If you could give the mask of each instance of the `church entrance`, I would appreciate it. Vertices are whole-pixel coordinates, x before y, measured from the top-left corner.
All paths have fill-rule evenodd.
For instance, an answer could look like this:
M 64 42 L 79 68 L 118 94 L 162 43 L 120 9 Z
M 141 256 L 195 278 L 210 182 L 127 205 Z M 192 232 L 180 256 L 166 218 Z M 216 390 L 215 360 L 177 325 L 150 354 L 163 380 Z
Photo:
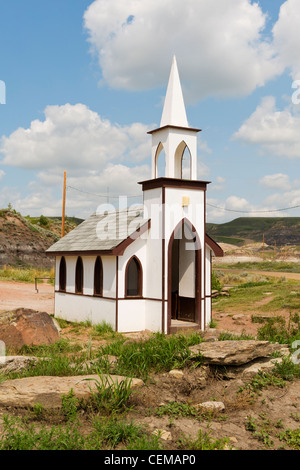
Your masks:
M 169 288 L 168 299 L 169 323 L 173 320 L 178 320 L 188 322 L 199 323 L 200 319 L 200 268 L 201 252 L 197 235 L 191 224 L 187 221 L 182 221 L 173 232 L 169 245 L 169 265 L 168 269 L 169 275 Z

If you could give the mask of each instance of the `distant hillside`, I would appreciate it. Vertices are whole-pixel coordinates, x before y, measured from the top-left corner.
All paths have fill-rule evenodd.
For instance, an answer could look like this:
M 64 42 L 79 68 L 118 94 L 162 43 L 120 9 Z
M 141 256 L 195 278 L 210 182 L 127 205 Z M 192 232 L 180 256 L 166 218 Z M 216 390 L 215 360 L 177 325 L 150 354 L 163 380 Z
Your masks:
M 61 235 L 61 218 L 50 218 L 42 216 L 38 217 L 23 217 L 14 210 L 8 209 L 0 209 L 0 266 L 7 265 L 17 265 L 24 266 L 29 265 L 37 267 L 51 267 L 53 264 L 53 260 L 45 255 L 45 250 L 58 240 Z M 67 218 L 65 225 L 65 232 L 67 233 L 78 225 L 82 219 Z
M 221 224 L 206 223 L 206 229 L 208 234 L 217 241 L 225 243 L 231 243 L 235 245 L 242 245 L 250 241 L 258 242 L 262 242 L 264 234 L 264 242 L 269 245 L 274 245 L 276 241 L 276 246 L 291 245 L 300 245 L 300 217 L 287 217 L 277 218 L 253 217 L 249 218 L 241 217 L 227 223 Z

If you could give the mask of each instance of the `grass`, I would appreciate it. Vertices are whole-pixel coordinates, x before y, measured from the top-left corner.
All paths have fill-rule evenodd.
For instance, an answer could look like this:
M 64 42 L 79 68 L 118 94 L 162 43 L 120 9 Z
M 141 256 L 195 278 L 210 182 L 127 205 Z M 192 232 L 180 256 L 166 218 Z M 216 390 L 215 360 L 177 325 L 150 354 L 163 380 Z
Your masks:
M 229 438 L 216 439 L 212 438 L 210 431 L 206 432 L 199 429 L 197 439 L 194 439 L 183 437 L 180 441 L 185 450 L 191 450 L 224 450 L 224 448 L 228 448 Z
M 218 269 L 233 269 L 249 271 L 253 270 L 260 271 L 279 272 L 283 272 L 300 273 L 300 267 L 299 263 L 288 262 L 280 261 L 268 261 L 254 262 L 239 262 L 231 264 L 222 264 L 218 265 Z
M 91 393 L 90 404 L 94 409 L 99 410 L 104 410 L 107 412 L 113 412 L 122 410 L 126 409 L 127 403 L 131 394 L 132 379 L 126 378 L 120 381 L 114 381 L 109 374 L 104 374 L 100 371 L 98 372 L 99 379 L 86 379 L 94 382 L 96 387 L 96 391 L 91 389 Z
M 280 314 L 282 310 L 287 310 L 295 312 L 300 311 L 300 304 L 299 281 L 291 280 L 286 280 L 285 278 L 273 279 L 244 280 L 244 277 L 239 277 L 235 282 L 240 282 L 230 289 L 230 296 L 225 298 L 219 298 L 213 305 L 214 309 L 220 313 L 230 313 L 230 311 L 241 312 L 257 312 L 258 308 L 261 313 L 270 312 L 273 314 L 277 312 Z M 257 303 L 266 299 L 266 293 L 268 293 L 269 301 L 258 306 Z
M 166 415 L 174 418 L 183 417 L 199 417 L 199 413 L 194 406 L 188 403 L 181 403 L 174 401 L 173 401 L 163 405 L 159 406 L 155 411 L 155 415 L 160 417 Z
M 22 282 L 29 283 L 34 283 L 36 277 L 45 277 L 54 278 L 54 269 L 42 269 L 30 267 L 24 267 L 24 268 L 8 266 L 4 265 L 0 270 L 0 279 L 3 280 Z M 53 280 L 46 281 L 53 284 Z M 42 282 L 41 280 L 38 280 L 38 284 Z
M 132 377 L 138 377 L 146 380 L 151 372 L 158 372 L 167 371 L 176 368 L 183 368 L 188 362 L 191 355 L 189 347 L 202 341 L 201 337 L 197 332 L 189 335 L 173 335 L 168 337 L 161 333 L 157 333 L 145 341 L 123 345 L 123 340 L 117 341 L 110 345 L 100 348 L 99 353 L 100 356 L 111 355 L 118 355 L 118 362 L 115 373 Z
M 281 344 L 287 344 L 292 345 L 295 341 L 300 340 L 300 319 L 299 314 L 290 314 L 288 322 L 281 316 L 277 316 L 271 317 L 267 319 L 265 325 L 259 328 L 257 332 L 257 340 L 266 340 L 274 343 L 277 342 Z

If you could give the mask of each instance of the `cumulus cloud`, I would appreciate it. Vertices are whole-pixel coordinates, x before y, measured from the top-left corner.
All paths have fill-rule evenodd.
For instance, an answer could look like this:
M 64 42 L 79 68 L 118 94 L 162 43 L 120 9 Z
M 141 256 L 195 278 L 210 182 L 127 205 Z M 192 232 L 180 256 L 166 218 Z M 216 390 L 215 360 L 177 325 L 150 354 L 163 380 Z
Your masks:
M 5 174 L 5 172 L 4 171 L 0 169 L 0 181 L 2 179 Z
M 95 0 L 87 9 L 84 15 L 84 24 L 88 33 L 91 50 L 97 55 L 102 72 L 102 81 L 115 89 L 142 90 L 165 85 L 171 64 L 172 56 L 176 55 L 182 80 L 187 89 L 186 100 L 198 100 L 209 95 L 226 96 L 246 95 L 283 71 L 283 65 L 277 56 L 271 40 L 265 40 L 263 35 L 266 23 L 266 17 L 258 3 L 254 3 L 249 0 L 189 0 L 145 0 L 141 1 L 137 0 Z
M 291 184 L 289 176 L 285 174 L 279 173 L 280 174 L 267 175 L 262 178 L 259 182 L 266 188 L 271 189 L 276 189 L 287 190 L 291 188 Z
M 300 79 L 300 59 L 299 36 L 300 12 L 300 5 L 299 0 L 288 0 L 280 7 L 279 17 L 277 23 L 273 26 L 274 46 L 278 52 L 282 66 L 289 68 L 291 70 L 291 74 L 294 80 Z
M 270 96 L 264 98 L 250 117 L 245 121 L 237 132 L 233 136 L 234 139 L 239 139 L 248 144 L 257 144 L 261 145 L 262 150 L 273 155 L 288 157 L 293 158 L 300 157 L 300 116 L 292 106 L 280 111 L 276 107 L 275 97 Z
M 1 163 L 28 169 L 64 168 L 80 171 L 84 168 L 100 168 L 113 161 L 141 162 L 150 155 L 149 135 L 147 136 L 148 127 L 140 123 L 134 123 L 128 126 L 120 126 L 102 118 L 99 114 L 91 110 L 84 104 L 67 104 L 60 106 L 47 106 L 44 112 L 45 116 L 45 121 L 33 120 L 29 129 L 19 128 L 8 137 L 2 137 L 0 152 L 5 156 Z

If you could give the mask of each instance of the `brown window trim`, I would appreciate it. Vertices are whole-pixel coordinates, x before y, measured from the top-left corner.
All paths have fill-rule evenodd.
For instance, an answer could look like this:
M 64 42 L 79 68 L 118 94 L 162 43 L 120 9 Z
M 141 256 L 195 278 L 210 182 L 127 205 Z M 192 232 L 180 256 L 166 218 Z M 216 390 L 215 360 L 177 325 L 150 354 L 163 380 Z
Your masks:
M 125 293 L 124 298 L 127 299 L 142 299 L 143 297 L 143 271 L 142 266 L 140 261 L 135 254 L 128 261 L 126 266 L 125 275 Z M 135 260 L 137 264 L 138 268 L 138 292 L 140 292 L 136 295 L 128 295 L 127 292 L 127 288 L 128 270 L 130 263 L 134 260 Z
M 61 292 L 65 292 L 66 290 L 66 273 L 67 275 L 66 261 L 64 256 L 62 256 L 60 260 L 59 269 L 59 291 Z M 62 275 L 63 273 L 63 278 L 64 288 L 60 287 L 62 286 Z M 64 269 L 64 271 L 62 274 L 62 269 Z M 64 265 L 61 264 L 64 263 Z
M 83 262 L 81 257 L 80 255 L 77 259 L 75 269 L 75 293 L 78 295 L 83 295 L 84 285 L 84 269 Z M 78 265 L 79 261 L 81 263 L 82 275 L 82 279 L 81 286 L 82 290 L 79 291 L 78 288 L 78 284 L 77 273 Z
M 94 286 L 93 295 L 96 297 L 103 297 L 103 267 L 102 260 L 100 256 L 97 256 L 95 261 L 94 268 Z M 99 264 L 100 270 L 100 280 L 99 278 L 100 286 L 100 293 L 97 293 L 96 290 L 96 271 L 97 263 L 99 260 L 100 266 Z

